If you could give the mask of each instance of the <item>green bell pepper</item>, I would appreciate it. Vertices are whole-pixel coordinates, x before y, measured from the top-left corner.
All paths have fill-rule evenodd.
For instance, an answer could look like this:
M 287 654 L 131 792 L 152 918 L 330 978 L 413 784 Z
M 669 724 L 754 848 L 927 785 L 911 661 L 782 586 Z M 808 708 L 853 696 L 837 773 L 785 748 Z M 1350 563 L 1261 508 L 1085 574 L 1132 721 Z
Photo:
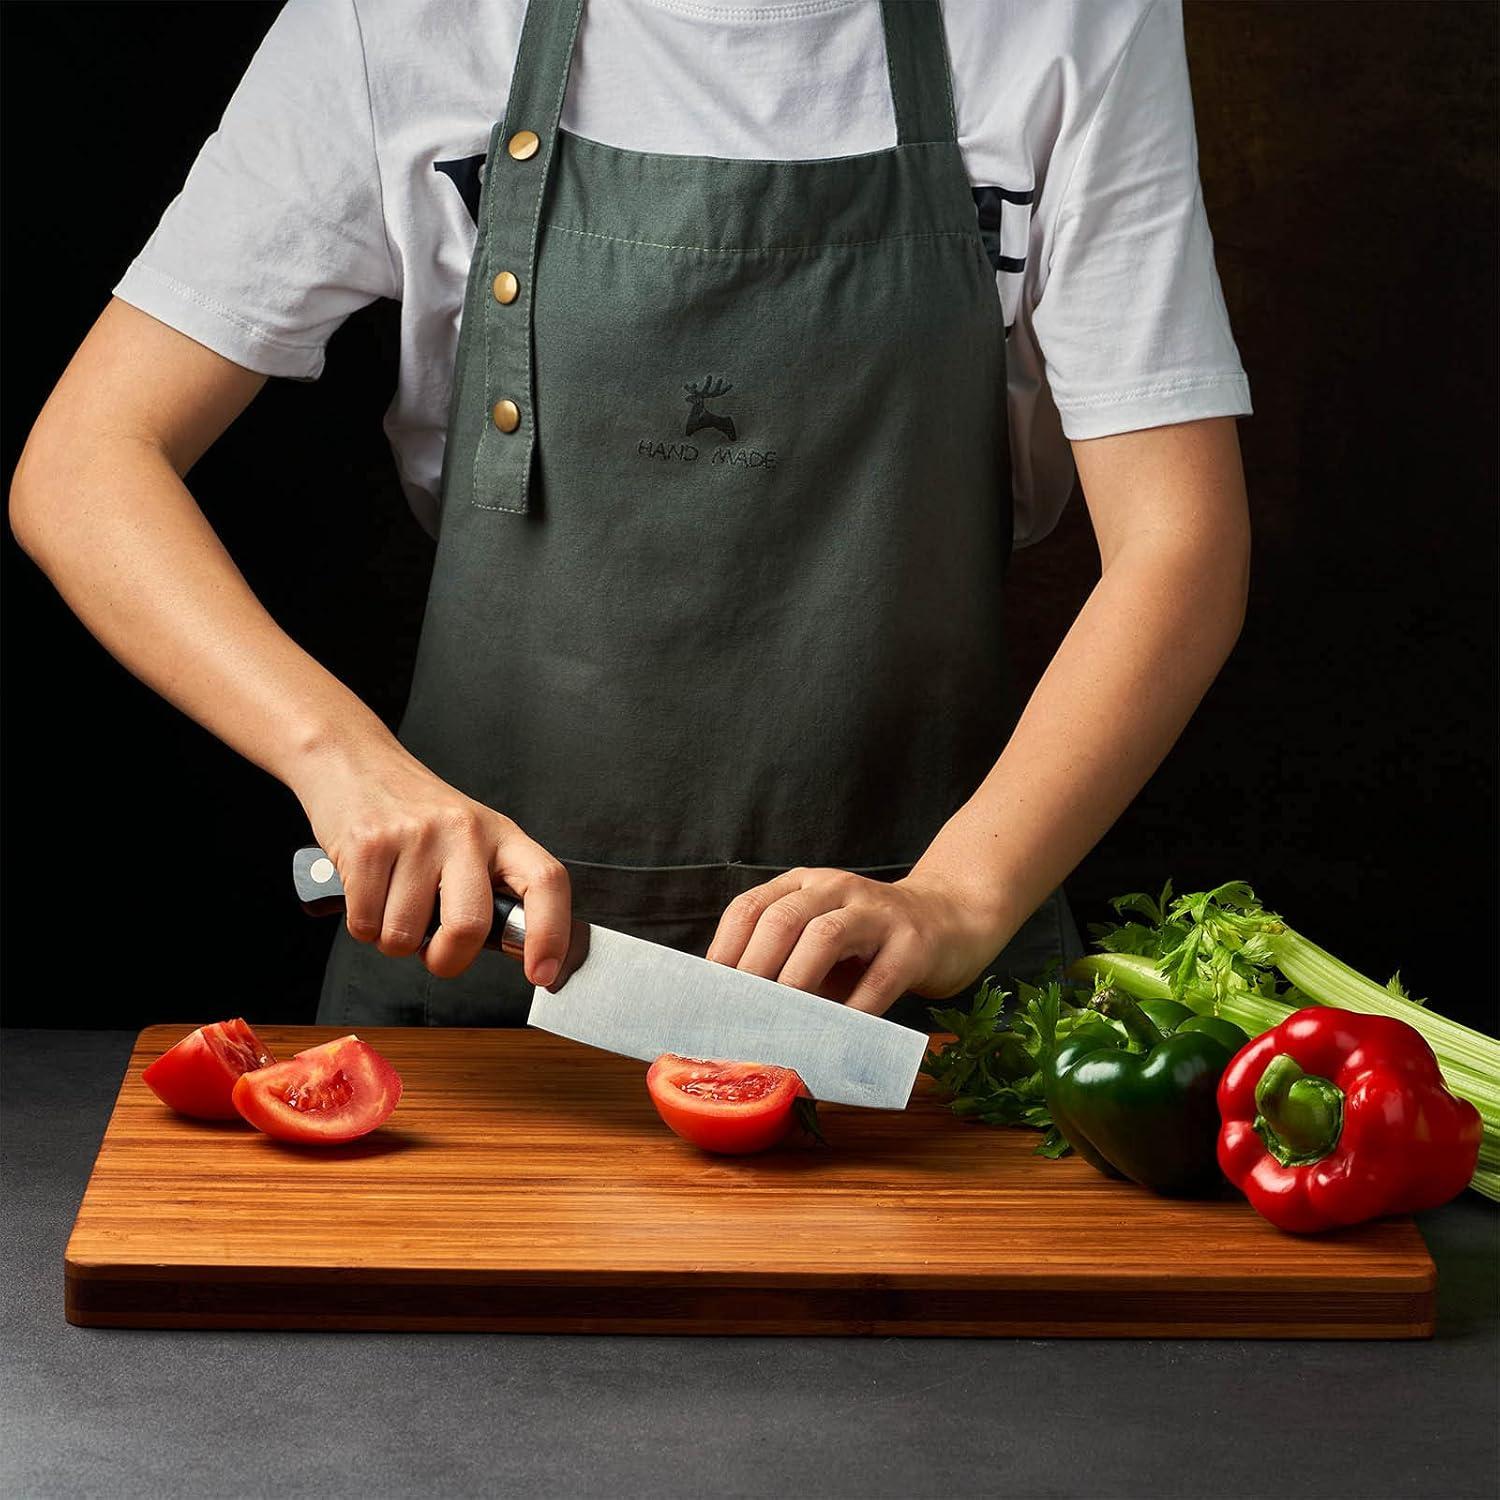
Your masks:
M 1077 1026 L 1045 1059 L 1042 1071 L 1048 1109 L 1056 1126 L 1079 1155 L 1104 1174 L 1129 1179 L 1162 1195 L 1191 1196 L 1212 1191 L 1222 1181 L 1215 1156 L 1219 1123 L 1216 1090 L 1228 1062 L 1250 1039 L 1241 1028 L 1221 1018 L 1200 1016 L 1174 1001 L 1137 1001 L 1120 991 L 1107 988 L 1089 1002 L 1102 1019 Z

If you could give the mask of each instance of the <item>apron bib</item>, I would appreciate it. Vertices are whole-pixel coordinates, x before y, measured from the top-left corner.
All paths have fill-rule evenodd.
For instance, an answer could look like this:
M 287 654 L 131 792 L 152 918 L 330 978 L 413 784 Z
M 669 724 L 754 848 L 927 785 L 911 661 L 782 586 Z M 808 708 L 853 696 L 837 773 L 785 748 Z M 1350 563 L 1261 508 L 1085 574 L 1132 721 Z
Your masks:
M 882 9 L 898 138 L 895 148 L 837 159 L 767 162 L 629 152 L 558 128 L 582 1 L 529 5 L 504 120 L 493 128 L 461 324 L 444 457 L 439 542 L 402 742 L 440 777 L 512 818 L 568 867 L 580 916 L 701 954 L 731 897 L 794 865 L 838 866 L 887 880 L 903 875 L 993 765 L 1015 721 L 1003 643 L 1002 588 L 1012 537 L 1003 316 L 956 137 L 941 13 L 935 0 L 885 0 Z M 318 1015 L 327 1024 L 523 1024 L 531 997 L 519 963 L 487 950 L 459 979 L 435 981 L 417 958 L 389 959 L 338 929 Z M 997 960 L 994 972 L 1028 974 L 1081 945 L 1059 891 Z M 921 1024 L 925 1003 L 909 998 L 900 1011 Z

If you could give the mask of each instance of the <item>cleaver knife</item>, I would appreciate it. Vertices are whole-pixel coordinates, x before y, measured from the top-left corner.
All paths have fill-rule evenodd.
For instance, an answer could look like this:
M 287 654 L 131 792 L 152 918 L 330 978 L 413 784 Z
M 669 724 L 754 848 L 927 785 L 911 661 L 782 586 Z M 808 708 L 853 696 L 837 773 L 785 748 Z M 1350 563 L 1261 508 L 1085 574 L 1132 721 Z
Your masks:
M 536 988 L 527 1023 L 566 1038 L 649 1062 L 667 1051 L 690 1057 L 765 1063 L 794 1069 L 817 1100 L 899 1110 L 907 1104 L 928 1039 L 922 1033 L 799 990 L 646 940 L 574 919 L 567 958 L 552 986 Z M 333 863 L 320 848 L 306 846 L 293 855 L 294 884 L 304 909 L 314 916 L 344 910 L 343 888 Z M 510 892 L 497 888 L 488 947 L 519 959 L 525 934 L 523 904 Z

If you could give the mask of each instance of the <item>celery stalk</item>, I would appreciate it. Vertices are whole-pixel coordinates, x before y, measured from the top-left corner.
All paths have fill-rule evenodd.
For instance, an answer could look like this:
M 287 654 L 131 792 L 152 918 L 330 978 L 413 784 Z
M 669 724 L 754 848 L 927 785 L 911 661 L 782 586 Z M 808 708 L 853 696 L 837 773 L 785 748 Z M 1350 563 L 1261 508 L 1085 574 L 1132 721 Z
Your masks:
M 1200 986 L 1190 985 L 1174 994 L 1171 984 L 1151 960 L 1137 955 L 1107 953 L 1085 956 L 1069 968 L 1069 975 L 1076 978 L 1100 976 L 1137 999 L 1177 999 L 1200 1014 L 1218 1015 L 1239 1025 L 1252 1037 L 1272 1028 L 1294 1012 L 1295 1006 L 1244 991 L 1228 991 L 1216 997 Z
M 1082 979 L 1100 975 L 1136 999 L 1171 999 L 1171 986 L 1152 960 L 1138 955 L 1107 953 L 1083 957 L 1070 967 L 1068 977 Z
M 1294 985 L 1321 1004 L 1393 1017 L 1416 1027 L 1436 1050 L 1440 1044 L 1451 1053 L 1453 1059 L 1475 1069 L 1488 1069 L 1500 1089 L 1500 1042 L 1394 993 L 1361 974 L 1288 926 L 1268 938 L 1271 956 L 1276 967 Z

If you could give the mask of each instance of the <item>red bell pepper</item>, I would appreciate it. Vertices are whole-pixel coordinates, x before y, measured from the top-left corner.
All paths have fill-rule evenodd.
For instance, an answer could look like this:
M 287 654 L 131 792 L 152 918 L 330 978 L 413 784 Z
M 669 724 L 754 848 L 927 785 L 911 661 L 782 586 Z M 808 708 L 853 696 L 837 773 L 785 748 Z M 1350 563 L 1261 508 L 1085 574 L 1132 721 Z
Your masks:
M 1438 1206 L 1460 1193 L 1474 1174 L 1481 1137 L 1481 1117 L 1473 1105 L 1447 1092 L 1434 1054 L 1422 1035 L 1403 1021 L 1315 1005 L 1298 1011 L 1235 1054 L 1217 1089 L 1221 1121 L 1217 1158 L 1225 1175 L 1266 1219 L 1283 1230 L 1305 1233 Z

